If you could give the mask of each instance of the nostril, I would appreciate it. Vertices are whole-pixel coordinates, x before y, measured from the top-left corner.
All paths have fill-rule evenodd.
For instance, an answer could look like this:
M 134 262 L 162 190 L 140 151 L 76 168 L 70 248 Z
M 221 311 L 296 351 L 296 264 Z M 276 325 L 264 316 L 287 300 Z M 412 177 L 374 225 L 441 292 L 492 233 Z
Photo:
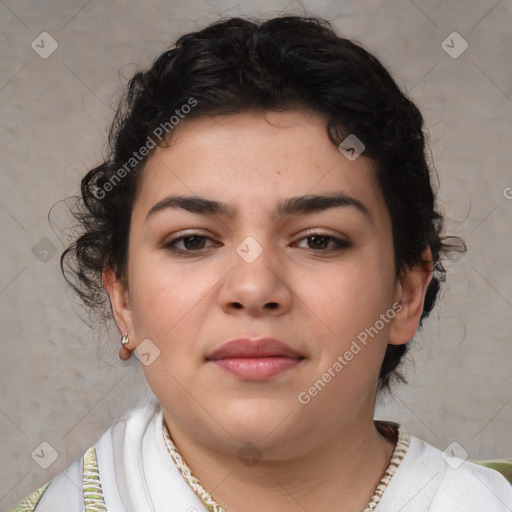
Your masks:
M 271 302 L 267 304 L 264 306 L 268 309 L 272 309 L 273 310 L 277 308 L 278 306 L 279 305 L 275 302 Z

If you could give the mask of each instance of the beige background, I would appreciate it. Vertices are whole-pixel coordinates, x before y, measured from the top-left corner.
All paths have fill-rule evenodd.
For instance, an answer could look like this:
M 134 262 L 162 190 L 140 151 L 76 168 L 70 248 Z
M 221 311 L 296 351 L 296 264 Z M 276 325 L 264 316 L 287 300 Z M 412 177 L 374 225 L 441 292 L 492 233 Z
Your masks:
M 512 2 L 508 0 L 409 1 L 399 0 L 272 2 L 197 0 L 102 1 L 6 0 L 0 1 L 1 242 L 0 259 L 0 314 L 1 336 L 0 379 L 0 510 L 6 510 L 38 485 L 45 483 L 83 453 L 118 416 L 148 394 L 136 361 L 124 365 L 116 359 L 116 332 L 99 347 L 91 330 L 78 318 L 85 313 L 74 303 L 60 275 L 56 251 L 62 251 L 66 218 L 62 203 L 53 208 L 53 230 L 47 219 L 48 208 L 77 191 L 79 179 L 88 168 L 99 161 L 113 101 L 136 63 L 146 66 L 180 34 L 199 28 L 223 15 L 252 15 L 304 11 L 331 19 L 341 35 L 358 40 L 384 61 L 402 87 L 409 91 L 425 115 L 433 157 L 440 179 L 440 195 L 450 220 L 449 231 L 462 237 L 468 242 L 468 254 L 449 265 L 449 275 L 440 304 L 417 339 L 408 366 L 409 385 L 398 388 L 393 399 L 377 409 L 378 416 L 402 422 L 410 432 L 443 449 L 455 440 L 473 458 L 512 458 L 512 390 L 510 374 L 512 359 L 512 282 L 510 274 L 512 203 L 512 146 L 510 140 L 512 125 Z M 41 469 L 30 455 L 43 442 L 49 443 L 59 455 L 48 469 Z M 58 49 L 44 60 L 30 45 L 45 30 L 58 42 Z M 454 30 L 470 45 L 459 58 L 452 58 L 441 45 Z M 462 41 L 447 39 L 453 51 L 460 50 Z

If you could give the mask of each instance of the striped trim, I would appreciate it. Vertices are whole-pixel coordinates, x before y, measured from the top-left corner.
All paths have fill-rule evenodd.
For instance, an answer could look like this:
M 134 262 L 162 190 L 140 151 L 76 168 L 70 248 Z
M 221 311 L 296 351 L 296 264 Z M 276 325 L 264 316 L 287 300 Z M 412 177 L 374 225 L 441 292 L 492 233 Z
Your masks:
M 362 512 L 373 512 L 380 500 L 388 484 L 401 462 L 410 444 L 410 439 L 408 434 L 402 426 L 396 423 L 380 421 L 376 420 L 375 423 L 378 430 L 388 437 L 391 437 L 397 440 L 388 466 L 377 486 L 372 497 Z M 162 430 L 165 443 L 171 457 L 185 480 L 190 487 L 207 508 L 209 512 L 226 512 L 212 497 L 193 474 L 191 470 L 182 457 L 172 440 L 165 422 L 162 419 Z
M 226 512 L 211 496 L 202 485 L 197 478 L 193 475 L 191 470 L 184 460 L 171 439 L 169 432 L 164 422 L 162 420 L 162 429 L 165 442 L 168 451 L 175 464 L 189 486 L 207 508 L 209 512 Z
M 36 507 L 40 500 L 43 494 L 51 483 L 51 481 L 34 492 L 17 505 L 16 507 L 11 510 L 11 512 L 34 512 Z
M 94 447 L 90 447 L 85 453 L 83 459 L 83 484 L 84 504 L 86 512 L 107 512 L 102 489 L 97 461 L 96 451 Z
M 380 500 L 392 477 L 395 473 L 406 453 L 410 443 L 409 435 L 402 426 L 395 423 L 387 422 L 375 422 L 378 429 L 383 423 L 383 427 L 387 430 L 388 426 L 397 430 L 397 436 L 398 438 L 388 466 L 377 486 L 372 497 L 365 508 L 362 512 L 373 512 Z

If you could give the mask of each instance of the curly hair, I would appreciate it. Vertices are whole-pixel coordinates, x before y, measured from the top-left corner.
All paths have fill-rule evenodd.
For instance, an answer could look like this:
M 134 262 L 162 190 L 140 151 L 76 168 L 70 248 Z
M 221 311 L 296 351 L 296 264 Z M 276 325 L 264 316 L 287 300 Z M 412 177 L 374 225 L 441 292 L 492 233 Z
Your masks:
M 338 146 L 347 135 L 353 134 L 365 144 L 364 154 L 374 161 L 379 185 L 391 216 L 395 263 L 397 275 L 422 261 L 424 248 L 431 248 L 434 276 L 427 291 L 420 324 L 433 308 L 445 273 L 441 258 L 452 250 L 464 251 L 466 246 L 459 238 L 443 237 L 445 220 L 438 212 L 426 157 L 422 115 L 414 104 L 400 89 L 377 58 L 352 41 L 339 37 L 328 21 L 320 18 L 297 16 L 282 16 L 266 20 L 236 17 L 218 21 L 201 30 L 181 36 L 173 47 L 160 55 L 149 70 L 137 72 L 130 80 L 126 92 L 120 101 L 109 134 L 108 154 L 103 163 L 89 171 L 81 181 L 81 192 L 74 212 L 82 231 L 62 255 L 61 266 L 64 277 L 90 310 L 106 312 L 108 299 L 100 277 L 104 268 L 113 268 L 120 279 L 126 280 L 127 250 L 131 213 L 137 189 L 138 178 L 154 146 L 167 144 L 172 136 L 171 115 L 187 111 L 187 118 L 238 113 L 252 109 L 271 110 L 308 109 L 322 115 L 326 122 L 326 135 Z M 391 378 L 406 381 L 397 368 L 408 348 L 408 343 L 404 345 L 388 345 L 380 371 L 378 390 L 389 390 Z

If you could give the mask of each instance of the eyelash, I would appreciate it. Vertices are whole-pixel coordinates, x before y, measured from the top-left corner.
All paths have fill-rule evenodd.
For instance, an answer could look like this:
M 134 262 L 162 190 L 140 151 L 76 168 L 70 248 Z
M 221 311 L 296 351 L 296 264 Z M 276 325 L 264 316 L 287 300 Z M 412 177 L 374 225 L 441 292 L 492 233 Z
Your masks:
M 352 245 L 347 241 L 343 240 L 334 236 L 319 232 L 308 232 L 308 234 L 300 238 L 299 241 L 310 238 L 317 237 L 322 238 L 334 243 L 337 247 L 329 249 L 316 249 L 306 248 L 309 250 L 319 253 L 325 253 L 349 248 Z M 191 233 L 171 240 L 164 245 L 164 248 L 174 253 L 183 254 L 187 254 L 200 253 L 208 248 L 203 248 L 196 250 L 192 250 L 180 249 L 176 247 L 176 244 L 186 239 L 197 237 L 197 238 L 213 240 L 211 237 L 197 233 Z

